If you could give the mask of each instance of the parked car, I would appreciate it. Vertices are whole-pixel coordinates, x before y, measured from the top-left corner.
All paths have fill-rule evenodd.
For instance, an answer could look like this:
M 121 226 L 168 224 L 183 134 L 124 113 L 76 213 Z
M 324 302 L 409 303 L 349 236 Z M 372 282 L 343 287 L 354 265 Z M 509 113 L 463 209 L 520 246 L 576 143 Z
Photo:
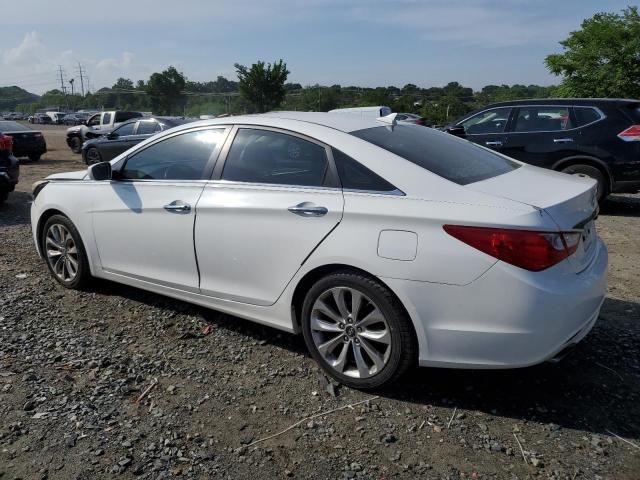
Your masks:
M 63 123 L 64 118 L 66 115 L 65 113 L 56 111 L 49 111 L 44 113 L 51 119 L 51 123 L 54 124 L 58 124 L 58 125 Z
M 31 219 L 36 246 L 56 281 L 68 288 L 80 288 L 94 275 L 206 306 L 290 332 L 301 332 L 312 355 L 327 373 L 347 386 L 366 389 L 388 384 L 413 364 L 448 367 L 491 368 L 521 367 L 559 358 L 592 330 L 606 291 L 607 250 L 595 231 L 596 187 L 594 180 L 544 170 L 518 162 L 454 136 L 421 126 L 396 124 L 393 120 L 307 112 L 275 112 L 264 115 L 241 116 L 190 123 L 153 136 L 112 160 L 90 166 L 88 170 L 54 175 L 34 186 Z
M 328 113 L 358 115 L 356 116 L 375 118 L 383 117 L 391 114 L 392 112 L 391 108 L 386 106 L 371 106 L 367 107 L 363 107 L 343 108 L 331 110 Z
M 13 141 L 13 155 L 16 157 L 27 157 L 33 161 L 38 161 L 47 150 L 47 146 L 43 134 L 39 131 L 32 130 L 27 126 L 11 121 L 0 121 L 0 133 L 11 136 Z
M 43 113 L 36 113 L 28 119 L 29 123 L 38 124 L 50 124 L 52 123 L 51 118 L 47 115 Z
M 14 191 L 15 187 L 19 180 L 19 162 L 13 154 L 12 151 L 12 138 L 7 135 L 0 134 L 0 204 L 6 201 L 10 192 Z
M 106 111 L 97 113 L 89 117 L 84 124 L 72 127 L 67 130 L 67 143 L 74 153 L 81 153 L 82 144 L 88 139 L 95 138 L 108 133 L 125 121 L 143 116 L 142 112 L 112 111 Z
M 636 193 L 640 188 L 640 170 L 637 165 L 640 154 L 640 100 L 588 99 L 539 99 L 495 103 L 453 122 L 452 127 L 463 128 L 467 139 L 493 149 L 518 160 L 538 166 L 567 173 L 587 175 L 598 182 L 598 198 L 601 202 L 609 193 L 626 192 Z
M 398 113 L 396 117 L 397 122 L 401 123 L 414 124 L 423 126 L 427 126 L 426 122 L 424 118 L 418 115 L 409 113 Z
M 190 122 L 182 118 L 160 117 L 145 117 L 138 119 L 132 120 L 125 122 L 108 134 L 94 139 L 88 140 L 82 145 L 82 157 L 84 162 L 89 165 L 103 161 L 109 161 L 140 142 L 160 132 L 179 125 Z
M 62 121 L 63 125 L 70 125 L 72 126 L 84 124 L 87 120 L 88 114 L 83 113 L 74 113 L 66 114 Z

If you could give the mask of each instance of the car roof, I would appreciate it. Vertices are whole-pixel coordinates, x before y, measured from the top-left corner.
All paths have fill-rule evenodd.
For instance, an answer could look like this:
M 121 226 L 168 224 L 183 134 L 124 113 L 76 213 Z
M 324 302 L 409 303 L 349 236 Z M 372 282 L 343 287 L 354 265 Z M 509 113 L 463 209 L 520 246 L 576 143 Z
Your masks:
M 623 99 L 601 98 L 546 98 L 542 99 L 538 98 L 532 99 L 522 99 L 493 103 L 482 108 L 482 110 L 495 107 L 516 105 L 596 105 L 600 104 L 621 105 L 640 103 L 640 100 L 636 99 Z
M 216 119 L 225 121 L 229 123 L 242 123 L 244 119 L 249 119 L 253 124 L 258 117 L 297 121 L 324 126 L 347 133 L 355 131 L 385 125 L 371 117 L 364 117 L 355 114 L 316 112 L 276 111 L 257 115 L 246 115 Z M 211 120 L 204 120 L 201 124 L 220 123 L 219 121 Z

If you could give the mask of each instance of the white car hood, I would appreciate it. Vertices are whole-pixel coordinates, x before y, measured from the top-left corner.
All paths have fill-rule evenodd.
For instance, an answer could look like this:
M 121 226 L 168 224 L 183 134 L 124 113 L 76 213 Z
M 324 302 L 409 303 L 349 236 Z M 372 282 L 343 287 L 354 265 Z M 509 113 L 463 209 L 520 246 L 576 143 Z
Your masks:
M 83 170 L 81 171 L 68 172 L 53 174 L 45 178 L 48 180 L 80 180 L 85 178 L 87 174 L 87 170 Z

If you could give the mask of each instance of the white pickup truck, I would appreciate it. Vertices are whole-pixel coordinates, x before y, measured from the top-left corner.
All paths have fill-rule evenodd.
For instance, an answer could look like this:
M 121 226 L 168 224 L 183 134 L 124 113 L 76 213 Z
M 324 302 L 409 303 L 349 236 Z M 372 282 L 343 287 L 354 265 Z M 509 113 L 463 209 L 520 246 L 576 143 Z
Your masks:
M 80 153 L 82 145 L 86 140 L 104 135 L 108 133 L 122 123 L 133 118 L 144 117 L 143 113 L 139 112 L 123 111 L 104 111 L 91 115 L 84 124 L 71 127 L 67 129 L 67 143 L 74 153 Z

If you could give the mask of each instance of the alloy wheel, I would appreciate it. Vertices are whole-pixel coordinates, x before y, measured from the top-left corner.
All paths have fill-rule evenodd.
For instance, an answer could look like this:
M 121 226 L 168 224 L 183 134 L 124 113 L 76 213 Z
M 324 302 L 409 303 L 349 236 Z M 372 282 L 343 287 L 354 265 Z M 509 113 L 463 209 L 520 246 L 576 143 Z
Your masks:
M 329 366 L 342 375 L 360 379 L 369 378 L 381 372 L 389 360 L 391 352 L 391 334 L 389 325 L 383 313 L 373 301 L 357 289 L 346 287 L 335 287 L 325 291 L 316 299 L 311 310 L 310 328 L 313 341 L 319 353 Z
M 54 223 L 48 228 L 45 240 L 45 248 L 47 259 L 55 275 L 64 282 L 70 282 L 74 280 L 78 273 L 78 268 L 79 261 L 77 245 L 68 229 L 62 224 Z
M 94 164 L 102 162 L 101 161 L 101 157 L 99 151 L 95 148 L 90 148 L 87 152 L 86 154 L 87 158 L 87 163 L 90 165 Z

